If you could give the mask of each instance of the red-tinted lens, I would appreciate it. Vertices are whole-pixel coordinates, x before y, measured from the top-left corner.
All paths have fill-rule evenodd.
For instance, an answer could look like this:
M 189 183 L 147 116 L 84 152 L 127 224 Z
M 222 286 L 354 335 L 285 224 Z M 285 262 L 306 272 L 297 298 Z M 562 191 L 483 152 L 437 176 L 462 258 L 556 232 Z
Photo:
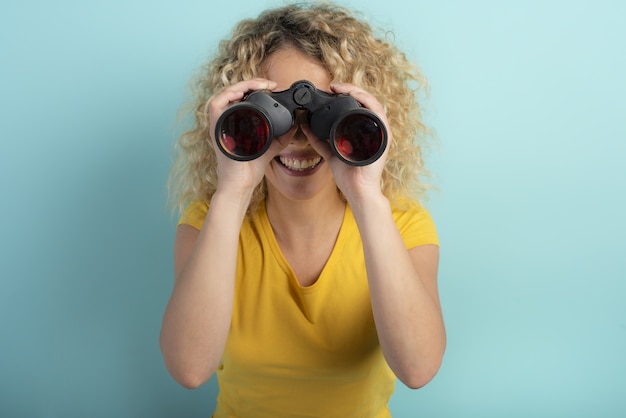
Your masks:
M 334 145 L 336 150 L 342 158 L 349 162 L 357 163 L 366 161 L 374 158 L 378 156 L 384 141 L 384 133 L 382 128 L 376 119 L 366 114 L 357 113 L 349 115 L 342 119 L 336 127 L 334 133 Z
M 257 111 L 253 109 L 239 109 L 227 115 L 221 123 L 220 136 L 221 145 L 224 150 L 234 156 L 244 158 L 257 156 L 264 150 L 270 139 L 270 128 L 265 118 Z

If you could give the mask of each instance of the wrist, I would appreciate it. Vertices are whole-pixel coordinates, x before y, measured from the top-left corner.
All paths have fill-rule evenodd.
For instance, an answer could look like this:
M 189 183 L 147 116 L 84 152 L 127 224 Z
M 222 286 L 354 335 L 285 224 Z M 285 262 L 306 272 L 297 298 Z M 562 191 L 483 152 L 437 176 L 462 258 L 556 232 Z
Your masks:
M 356 208 L 367 205 L 371 204 L 376 201 L 381 202 L 388 202 L 387 198 L 379 187 L 374 187 L 370 188 L 359 188 L 361 189 L 353 188 L 345 191 L 341 190 L 344 196 L 351 207 Z
M 227 188 L 218 188 L 211 198 L 211 207 L 219 207 L 234 214 L 245 215 L 250 203 L 254 190 Z
M 361 193 L 353 193 L 345 197 L 352 211 L 356 217 L 365 216 L 371 212 L 390 211 L 390 203 L 386 196 L 379 190 L 373 190 L 373 191 Z

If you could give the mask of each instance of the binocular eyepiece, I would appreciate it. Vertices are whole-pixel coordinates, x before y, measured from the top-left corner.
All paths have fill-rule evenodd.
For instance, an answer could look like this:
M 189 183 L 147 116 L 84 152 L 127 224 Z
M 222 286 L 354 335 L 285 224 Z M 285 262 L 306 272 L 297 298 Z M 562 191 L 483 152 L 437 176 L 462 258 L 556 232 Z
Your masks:
M 230 158 L 240 161 L 249 161 L 257 158 L 267 151 L 273 138 L 283 135 L 293 127 L 296 110 L 306 110 L 308 123 L 313 133 L 321 139 L 329 141 L 332 151 L 345 163 L 356 166 L 367 165 L 377 160 L 383 153 L 387 144 L 387 132 L 384 124 L 378 116 L 362 106 L 351 96 L 343 94 L 332 94 L 316 89 L 312 83 L 304 80 L 293 83 L 289 89 L 279 92 L 255 91 L 247 95 L 242 101 L 227 108 L 217 121 L 215 135 L 219 149 Z

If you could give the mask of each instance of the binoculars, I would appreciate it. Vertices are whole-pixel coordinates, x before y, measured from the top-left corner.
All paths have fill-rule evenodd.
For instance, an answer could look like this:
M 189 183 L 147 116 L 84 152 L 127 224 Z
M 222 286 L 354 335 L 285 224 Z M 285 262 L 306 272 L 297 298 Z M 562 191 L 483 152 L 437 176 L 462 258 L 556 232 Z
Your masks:
M 226 109 L 217 121 L 215 132 L 218 147 L 226 156 L 239 161 L 249 161 L 257 158 L 267 151 L 273 138 L 285 135 L 294 125 L 296 110 L 305 110 L 311 131 L 319 138 L 328 141 L 333 152 L 338 158 L 347 164 L 357 166 L 367 165 L 377 160 L 383 153 L 387 144 L 388 135 L 384 124 L 378 116 L 362 106 L 351 96 L 343 94 L 332 94 L 316 89 L 312 83 L 304 80 L 293 83 L 288 90 L 277 92 L 262 90 L 251 92 L 240 102 L 233 105 Z

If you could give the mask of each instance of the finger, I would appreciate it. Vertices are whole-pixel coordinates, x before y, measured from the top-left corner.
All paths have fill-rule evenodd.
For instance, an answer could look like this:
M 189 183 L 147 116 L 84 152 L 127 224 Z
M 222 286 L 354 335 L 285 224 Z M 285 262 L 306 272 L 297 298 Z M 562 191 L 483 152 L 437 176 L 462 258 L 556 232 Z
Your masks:
M 210 98 L 205 105 L 204 112 L 205 115 L 210 115 L 209 118 L 211 121 L 211 130 L 210 135 L 212 138 L 214 134 L 215 124 L 219 117 L 229 106 L 242 100 L 247 92 L 259 90 L 271 90 L 276 88 L 277 83 L 273 81 L 261 78 L 242 81 L 226 87 L 223 91 Z
M 319 138 L 313 133 L 308 125 L 303 124 L 299 126 L 307 137 L 311 145 L 315 151 L 327 161 L 331 159 L 334 155 L 328 141 L 324 141 Z
M 337 84 L 332 84 L 331 87 L 332 91 L 337 94 L 348 94 L 356 100 L 363 106 L 377 115 L 385 126 L 387 131 L 387 139 L 388 143 L 384 153 L 386 154 L 392 141 L 392 136 L 391 131 L 389 128 L 389 124 L 384 106 L 380 103 L 376 97 L 363 89 L 347 83 L 339 83 Z
M 256 79 L 247 80 L 233 84 L 227 87 L 220 93 L 215 96 L 211 99 L 211 108 L 217 110 L 222 110 L 230 104 L 240 101 L 245 95 L 247 93 L 251 91 L 264 90 L 272 90 L 276 87 L 277 83 L 273 81 L 261 78 L 254 78 Z
M 263 155 L 258 158 L 265 160 L 267 164 L 268 162 L 274 158 L 284 149 L 289 145 L 289 141 L 282 141 L 278 138 L 273 138 L 268 149 Z
M 331 85 L 331 90 L 336 94 L 347 94 L 351 96 L 360 103 L 360 104 L 376 113 L 380 116 L 384 116 L 384 109 L 382 105 L 375 96 L 363 89 L 348 83 L 339 83 Z

